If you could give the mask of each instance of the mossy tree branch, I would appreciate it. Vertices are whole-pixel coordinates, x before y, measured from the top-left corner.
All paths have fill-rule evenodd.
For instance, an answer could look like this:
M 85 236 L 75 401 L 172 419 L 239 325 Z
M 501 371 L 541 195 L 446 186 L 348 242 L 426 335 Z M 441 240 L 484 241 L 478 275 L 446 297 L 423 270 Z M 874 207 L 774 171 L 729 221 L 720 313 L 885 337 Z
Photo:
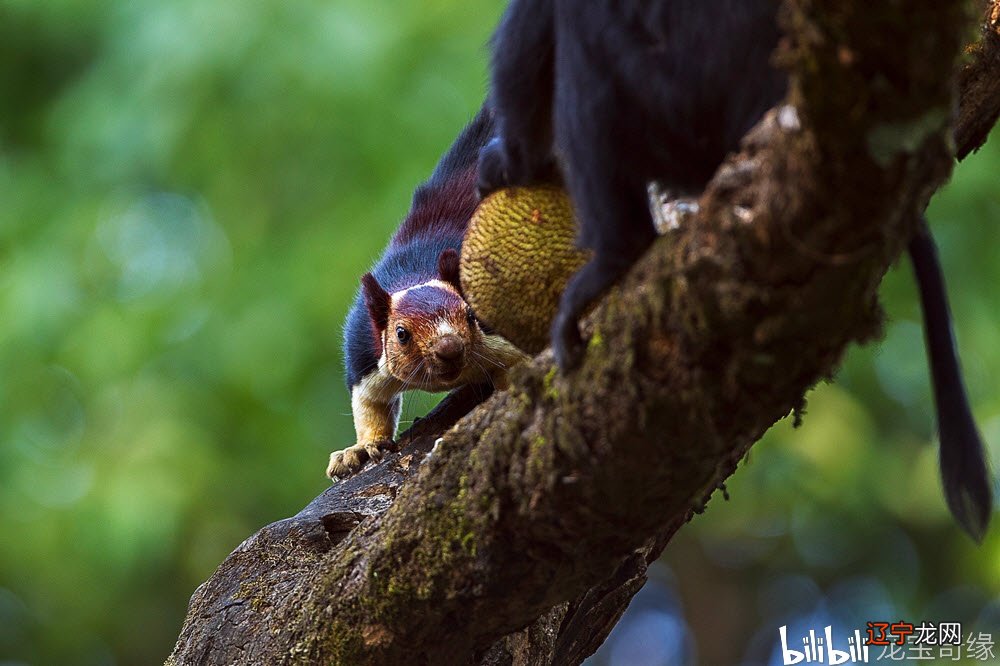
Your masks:
M 600 644 L 673 532 L 697 512 L 766 429 L 801 404 L 808 387 L 832 373 L 849 343 L 871 339 L 880 329 L 877 285 L 907 242 L 917 214 L 950 172 L 954 72 L 968 22 L 965 3 L 934 1 L 787 0 L 784 15 L 787 37 L 778 53 L 794 81 L 787 104 L 770 113 L 711 182 L 695 219 L 660 240 L 590 318 L 592 336 L 585 361 L 574 376 L 560 377 L 544 354 L 515 374 L 510 391 L 493 396 L 435 441 L 435 435 L 473 405 L 474 389 L 466 390 L 417 427 L 413 443 L 387 462 L 327 491 L 296 517 L 266 527 L 241 545 L 195 594 L 170 664 L 577 663 Z M 961 77 L 965 98 L 978 91 L 978 110 L 964 103 L 956 141 L 972 149 L 986 134 L 969 117 L 991 127 L 1000 104 L 988 91 L 999 72 L 990 30 Z M 969 73 L 981 64 L 993 77 Z

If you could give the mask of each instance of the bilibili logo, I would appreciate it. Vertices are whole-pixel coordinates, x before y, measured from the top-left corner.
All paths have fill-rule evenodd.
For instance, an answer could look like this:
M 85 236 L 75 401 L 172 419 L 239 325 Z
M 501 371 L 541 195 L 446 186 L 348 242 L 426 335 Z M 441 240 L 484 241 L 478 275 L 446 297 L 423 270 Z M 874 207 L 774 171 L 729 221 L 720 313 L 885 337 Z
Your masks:
M 799 664 L 827 664 L 831 666 L 882 661 L 904 661 L 908 663 L 935 660 L 992 662 L 996 661 L 993 636 L 986 632 L 968 632 L 963 641 L 962 624 L 955 622 L 923 623 L 869 621 L 864 631 L 856 629 L 851 634 L 834 636 L 832 625 L 828 625 L 820 632 L 814 629 L 790 644 L 786 624 L 778 628 L 783 666 Z

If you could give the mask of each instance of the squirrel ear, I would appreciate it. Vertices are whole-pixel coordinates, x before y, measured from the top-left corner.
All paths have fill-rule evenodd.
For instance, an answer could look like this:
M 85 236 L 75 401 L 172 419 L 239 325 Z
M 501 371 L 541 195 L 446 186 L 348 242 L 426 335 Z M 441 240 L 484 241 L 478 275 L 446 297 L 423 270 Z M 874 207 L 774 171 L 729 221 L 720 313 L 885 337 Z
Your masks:
M 382 287 L 370 272 L 363 275 L 361 280 L 365 302 L 373 324 L 379 333 L 387 328 L 391 304 L 391 297 Z
M 438 266 L 439 276 L 441 280 L 450 284 L 461 294 L 462 292 L 460 281 L 460 260 L 458 252 L 450 248 L 443 251 L 440 255 L 438 261 Z

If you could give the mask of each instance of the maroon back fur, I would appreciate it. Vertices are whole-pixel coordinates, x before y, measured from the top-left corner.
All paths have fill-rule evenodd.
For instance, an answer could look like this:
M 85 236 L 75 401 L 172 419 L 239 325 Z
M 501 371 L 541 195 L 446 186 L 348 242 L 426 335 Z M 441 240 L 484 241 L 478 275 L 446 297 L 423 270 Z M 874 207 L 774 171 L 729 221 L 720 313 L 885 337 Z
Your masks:
M 432 235 L 456 230 L 463 234 L 473 213 L 479 202 L 476 188 L 477 170 L 475 165 L 442 182 L 432 182 L 420 188 L 416 194 L 410 212 L 391 240 L 393 245 L 405 245 L 417 235 L 431 231 Z

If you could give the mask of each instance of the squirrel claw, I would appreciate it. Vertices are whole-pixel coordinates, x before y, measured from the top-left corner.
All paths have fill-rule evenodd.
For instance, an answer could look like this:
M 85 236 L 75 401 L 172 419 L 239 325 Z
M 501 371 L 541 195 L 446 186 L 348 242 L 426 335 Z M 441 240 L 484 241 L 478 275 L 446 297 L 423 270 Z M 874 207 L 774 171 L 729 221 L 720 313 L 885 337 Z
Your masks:
M 331 453 L 326 475 L 333 481 L 344 480 L 361 470 L 367 462 L 371 461 L 375 463 L 381 462 L 386 453 L 397 451 L 396 444 L 391 440 L 386 439 L 364 444 L 356 444 L 345 449 Z
M 497 137 L 492 139 L 486 146 L 481 149 L 479 156 L 478 171 L 477 192 L 480 199 L 484 198 L 495 191 L 506 187 L 509 183 L 507 172 L 507 160 L 501 139 Z
M 552 345 L 558 367 L 565 374 L 571 372 L 579 365 L 583 355 L 584 347 L 577 321 L 572 315 L 567 316 L 561 310 L 554 323 L 552 330 Z
M 394 452 L 398 450 L 393 440 L 380 440 L 364 445 L 364 449 L 371 461 L 377 463 L 381 462 L 386 453 Z

